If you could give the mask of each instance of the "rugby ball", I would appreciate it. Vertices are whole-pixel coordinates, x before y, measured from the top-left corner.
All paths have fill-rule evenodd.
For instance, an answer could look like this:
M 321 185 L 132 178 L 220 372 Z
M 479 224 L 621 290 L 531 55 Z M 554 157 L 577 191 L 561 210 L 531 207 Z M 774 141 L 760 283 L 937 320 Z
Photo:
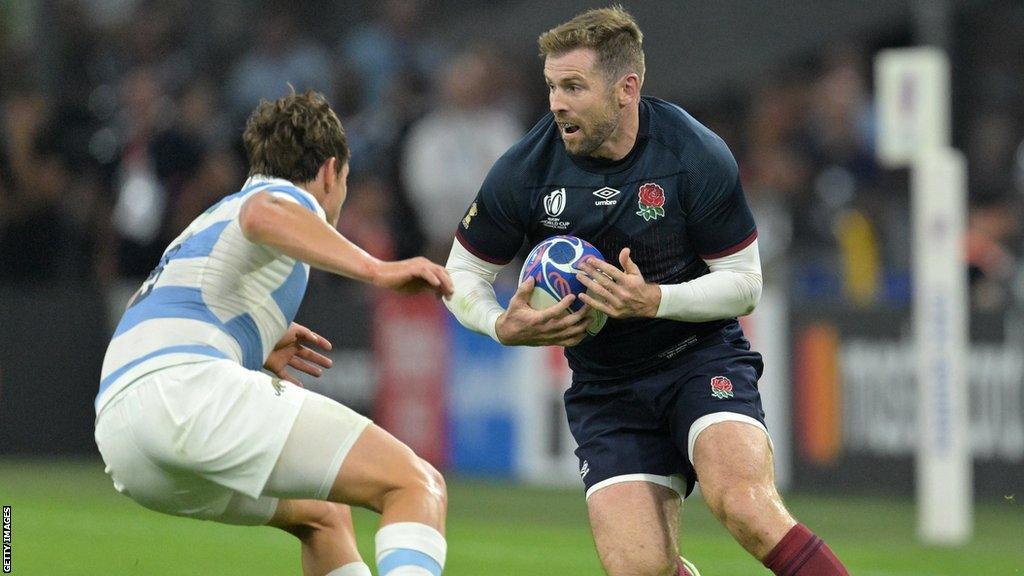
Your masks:
M 532 276 L 536 282 L 529 301 L 531 307 L 538 310 L 553 306 L 569 293 L 577 295 L 586 292 L 586 288 L 576 277 L 577 272 L 576 264 L 586 257 L 592 257 L 604 261 L 602 254 L 594 246 L 582 239 L 567 234 L 548 238 L 536 245 L 527 257 L 519 276 L 520 283 Z M 603 328 L 607 319 L 606 314 L 592 308 L 588 313 L 592 319 L 587 328 L 588 334 L 595 335 Z M 575 299 L 570 306 L 570 310 L 577 311 L 585 305 L 581 300 Z

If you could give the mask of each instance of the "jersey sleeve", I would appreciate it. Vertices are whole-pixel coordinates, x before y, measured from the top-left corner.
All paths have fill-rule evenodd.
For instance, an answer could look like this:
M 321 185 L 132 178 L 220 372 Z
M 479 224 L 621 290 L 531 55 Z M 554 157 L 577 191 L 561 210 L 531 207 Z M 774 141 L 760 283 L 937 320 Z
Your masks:
M 753 216 L 747 204 L 739 176 L 738 166 L 730 151 L 719 138 L 709 144 L 701 158 L 691 167 L 686 197 L 682 199 L 687 215 L 687 232 L 700 257 L 705 260 L 728 256 L 750 245 L 758 237 Z
M 516 196 L 518 179 L 512 169 L 513 161 L 504 155 L 492 167 L 484 181 L 474 201 L 467 210 L 457 228 L 456 239 L 465 249 L 478 258 L 493 264 L 504 265 L 513 259 L 521 246 L 524 238 L 526 217 L 523 199 Z

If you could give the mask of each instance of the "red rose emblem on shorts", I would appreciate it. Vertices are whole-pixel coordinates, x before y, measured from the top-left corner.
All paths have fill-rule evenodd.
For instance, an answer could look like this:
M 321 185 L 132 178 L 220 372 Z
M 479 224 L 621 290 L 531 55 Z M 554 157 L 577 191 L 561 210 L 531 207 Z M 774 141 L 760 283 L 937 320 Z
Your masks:
M 665 203 L 665 194 L 663 188 L 659 185 L 655 183 L 646 183 L 639 187 L 639 210 L 636 214 L 643 217 L 645 221 L 649 221 L 665 215 L 665 211 L 663 207 Z

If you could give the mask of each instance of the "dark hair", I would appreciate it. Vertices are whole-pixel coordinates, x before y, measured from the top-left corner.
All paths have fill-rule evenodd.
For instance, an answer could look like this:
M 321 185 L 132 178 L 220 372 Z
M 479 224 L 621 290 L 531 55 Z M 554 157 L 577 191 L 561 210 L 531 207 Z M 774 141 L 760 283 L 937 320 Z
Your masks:
M 331 157 L 338 158 L 338 172 L 349 159 L 349 150 L 346 136 L 340 121 L 321 93 L 310 90 L 300 94 L 293 93 L 272 102 L 263 100 L 247 120 L 243 138 L 249 163 L 249 175 L 261 174 L 286 179 L 293 182 L 308 182 L 314 180 L 321 166 Z
M 598 54 L 598 65 L 608 80 L 615 80 L 622 75 L 632 72 L 636 73 L 642 83 L 645 71 L 644 54 L 642 48 L 643 35 L 633 17 L 620 6 L 616 5 L 611 7 L 586 11 L 540 35 L 538 39 L 541 56 L 560 55 L 581 48 L 593 49 Z

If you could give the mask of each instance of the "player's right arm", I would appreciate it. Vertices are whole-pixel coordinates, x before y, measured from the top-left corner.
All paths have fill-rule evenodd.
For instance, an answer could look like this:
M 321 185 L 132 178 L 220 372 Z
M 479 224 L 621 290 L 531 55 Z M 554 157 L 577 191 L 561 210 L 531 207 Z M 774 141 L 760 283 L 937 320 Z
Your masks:
M 568 308 L 574 298 L 570 293 L 557 304 L 543 310 L 534 310 L 528 303 L 535 283 L 531 276 L 519 285 L 506 310 L 498 302 L 492 285 L 503 266 L 488 262 L 473 255 L 456 240 L 453 245 L 446 265 L 454 286 L 454 294 L 445 304 L 462 325 L 477 332 L 484 334 L 505 345 L 549 345 L 572 346 L 580 342 L 586 334 L 586 328 L 590 321 L 587 306 L 574 313 L 568 313 Z
M 449 297 L 452 292 L 451 280 L 444 268 L 422 257 L 390 262 L 377 259 L 347 239 L 332 226 L 305 207 L 270 193 L 258 192 L 245 201 L 238 216 L 243 235 L 252 242 L 268 246 L 319 269 L 383 287 L 406 292 L 414 292 L 429 289 Z
M 526 209 L 517 202 L 511 159 L 507 154 L 493 166 L 474 201 L 459 226 L 446 266 L 451 277 L 454 290 L 452 297 L 444 303 L 461 324 L 472 330 L 484 334 L 505 345 L 552 345 L 573 346 L 584 338 L 589 320 L 586 307 L 575 313 L 567 313 L 574 296 L 567 296 L 556 305 L 543 310 L 534 310 L 528 304 L 534 280 L 528 279 L 518 287 L 506 310 L 498 303 L 493 287 L 497 274 L 517 253 L 525 233 Z

